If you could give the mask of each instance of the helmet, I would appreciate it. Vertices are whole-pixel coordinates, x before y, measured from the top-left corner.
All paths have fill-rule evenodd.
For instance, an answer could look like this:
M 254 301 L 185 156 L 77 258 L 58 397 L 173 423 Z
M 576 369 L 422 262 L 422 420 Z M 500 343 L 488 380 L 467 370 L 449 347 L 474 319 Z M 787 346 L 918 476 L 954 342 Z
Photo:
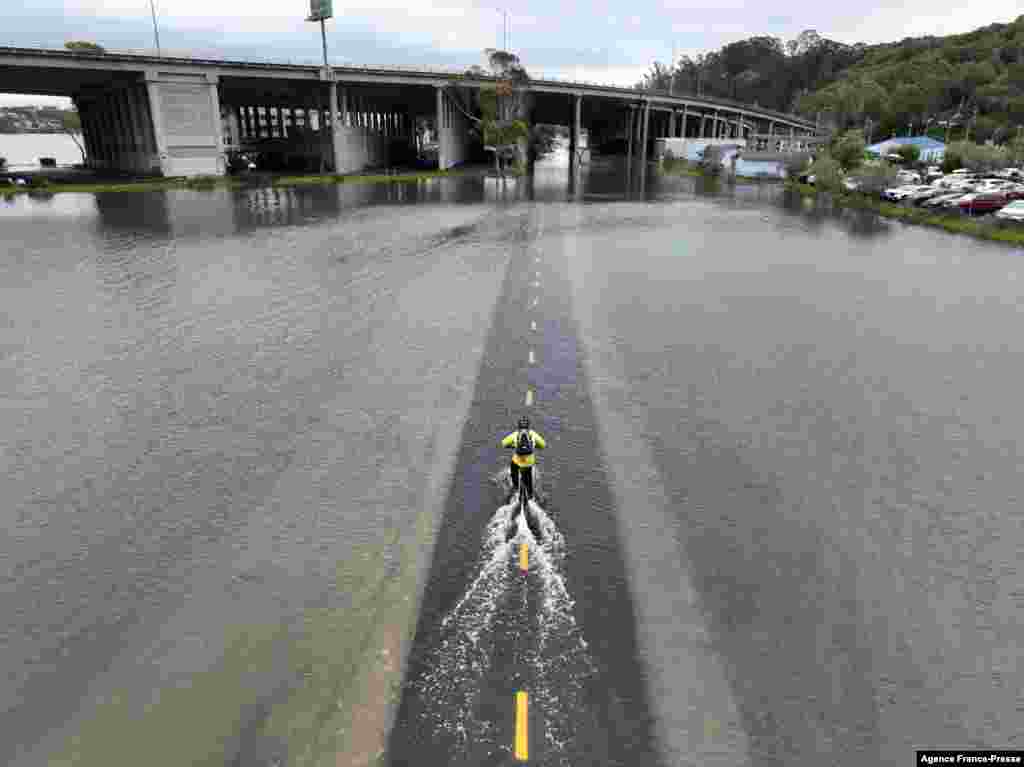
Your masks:
M 524 416 L 519 419 L 518 424 L 518 429 L 530 429 L 530 420 Z

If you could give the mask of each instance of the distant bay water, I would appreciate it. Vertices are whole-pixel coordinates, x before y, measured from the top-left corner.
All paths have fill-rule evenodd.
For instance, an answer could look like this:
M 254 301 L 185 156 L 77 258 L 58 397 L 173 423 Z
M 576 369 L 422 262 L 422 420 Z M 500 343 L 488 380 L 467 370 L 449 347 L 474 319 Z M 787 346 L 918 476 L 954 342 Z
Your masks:
M 81 153 L 72 138 L 64 133 L 40 134 L 0 134 L 0 157 L 6 158 L 8 167 L 14 169 L 39 168 L 39 157 L 53 157 L 59 165 L 69 165 L 82 162 Z

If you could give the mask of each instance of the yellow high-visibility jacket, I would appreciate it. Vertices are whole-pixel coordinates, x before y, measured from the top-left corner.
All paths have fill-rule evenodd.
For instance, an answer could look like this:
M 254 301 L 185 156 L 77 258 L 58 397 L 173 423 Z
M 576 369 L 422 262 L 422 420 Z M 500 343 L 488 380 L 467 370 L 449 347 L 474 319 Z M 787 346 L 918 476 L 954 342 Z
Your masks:
M 523 456 L 513 453 L 512 459 L 515 464 L 521 467 L 529 467 L 535 465 L 535 454 Z M 503 448 L 516 448 L 518 443 L 519 430 L 516 430 L 504 438 L 501 443 Z M 546 444 L 543 438 L 536 432 L 531 429 L 529 433 L 533 441 L 535 449 L 542 449 L 546 448 Z

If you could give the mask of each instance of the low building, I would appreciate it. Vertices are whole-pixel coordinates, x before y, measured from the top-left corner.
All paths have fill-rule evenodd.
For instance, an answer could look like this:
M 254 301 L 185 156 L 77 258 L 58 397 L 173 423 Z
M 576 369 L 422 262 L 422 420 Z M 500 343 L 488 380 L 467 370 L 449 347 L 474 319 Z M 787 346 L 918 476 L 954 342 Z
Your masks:
M 782 179 L 786 177 L 786 154 L 779 152 L 761 151 L 763 152 L 747 151 L 737 156 L 735 164 L 735 174 L 739 176 L 752 177 L 762 177 Z
M 927 136 L 917 137 L 897 137 L 868 146 L 866 151 L 882 157 L 892 153 L 896 153 L 901 146 L 910 145 L 918 147 L 920 154 L 919 159 L 924 162 L 941 163 L 944 158 L 946 145 L 942 142 Z

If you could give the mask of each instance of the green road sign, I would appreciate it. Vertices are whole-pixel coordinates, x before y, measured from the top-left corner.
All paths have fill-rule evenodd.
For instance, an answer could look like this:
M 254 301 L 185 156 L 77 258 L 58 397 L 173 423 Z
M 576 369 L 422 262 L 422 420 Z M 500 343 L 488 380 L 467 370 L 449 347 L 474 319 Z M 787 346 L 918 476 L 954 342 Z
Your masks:
M 318 20 L 330 18 L 333 16 L 332 0 L 310 0 L 310 20 Z

